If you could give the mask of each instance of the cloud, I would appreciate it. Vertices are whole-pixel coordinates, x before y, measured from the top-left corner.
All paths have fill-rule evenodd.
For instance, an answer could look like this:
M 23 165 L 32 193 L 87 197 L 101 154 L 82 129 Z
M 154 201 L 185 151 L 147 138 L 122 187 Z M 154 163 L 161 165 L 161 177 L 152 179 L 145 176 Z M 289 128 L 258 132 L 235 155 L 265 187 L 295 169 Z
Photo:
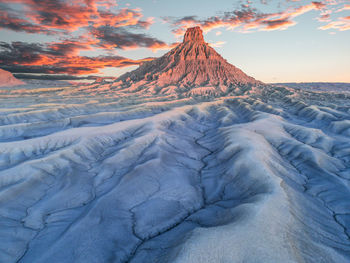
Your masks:
M 200 19 L 196 16 L 188 16 L 176 19 L 170 17 L 166 17 L 164 21 L 171 23 L 175 28 L 174 33 L 177 35 L 183 35 L 187 28 L 193 26 L 199 26 L 206 32 L 210 31 L 217 28 L 225 27 L 229 29 L 232 29 L 248 23 L 252 22 L 261 17 L 265 15 L 261 14 L 258 14 L 256 10 L 252 8 L 246 6 L 242 6 L 241 10 L 236 10 L 229 12 L 225 12 L 220 16 L 213 16 L 206 19 Z
M 130 59 L 120 56 L 100 56 L 92 57 L 79 55 L 81 50 L 93 50 L 96 48 L 109 49 L 114 48 L 127 49 L 143 47 L 149 48 L 155 50 L 169 48 L 173 46 L 161 41 L 143 34 L 130 33 L 124 29 L 108 28 L 100 28 L 100 31 L 95 31 L 90 35 L 69 39 L 62 39 L 61 41 L 45 43 L 29 43 L 18 41 L 10 43 L 4 42 L 0 42 L 0 66 L 4 67 L 11 72 L 24 73 L 49 73 L 84 74 L 97 73 L 101 69 L 105 67 L 124 67 L 132 65 L 137 65 L 144 61 L 150 60 L 149 58 L 137 60 Z
M 32 74 L 18 73 L 14 73 L 16 74 L 12 74 L 17 78 L 22 79 L 31 79 L 50 80 L 77 80 L 90 79 L 94 79 L 101 78 L 98 76 L 94 76 L 92 75 L 88 76 L 84 76 L 66 75 L 61 75 L 51 74 L 47 75 L 41 74 Z
M 102 26 L 98 28 L 91 28 L 91 32 L 94 37 L 98 40 L 97 46 L 105 48 L 110 48 L 131 49 L 143 47 L 148 48 L 154 50 L 169 48 L 169 47 L 166 43 L 162 41 L 146 35 L 142 33 L 133 33 L 128 31 L 123 28 L 119 28 L 107 26 Z
M 237 30 L 240 32 L 263 31 L 280 30 L 284 30 L 297 24 L 294 20 L 297 17 L 313 10 L 322 11 L 328 6 L 324 2 L 314 1 L 311 3 L 297 7 L 290 7 L 281 12 L 269 13 L 263 13 L 252 7 L 248 4 L 246 5 L 242 5 L 239 9 L 228 12 L 224 12 L 220 15 L 213 16 L 203 19 L 201 19 L 196 16 L 187 16 L 180 18 L 165 17 L 164 20 L 169 23 L 175 28 L 173 31 L 176 35 L 182 35 L 187 28 L 193 26 L 199 26 L 206 32 L 210 31 L 217 28 L 225 28 L 229 30 Z M 266 1 L 262 1 L 263 4 L 266 4 Z M 300 1 L 291 1 L 295 3 Z
M 326 22 L 330 21 L 331 16 L 329 15 L 331 14 L 322 14 L 318 19 L 318 21 L 322 22 Z
M 119 56 L 100 56 L 94 57 L 80 56 L 80 52 L 88 50 L 93 51 L 97 49 L 103 53 L 110 54 L 110 50 L 121 49 L 148 48 L 154 51 L 172 47 L 164 42 L 141 32 L 134 33 L 134 29 L 138 31 L 148 29 L 153 22 L 153 17 L 143 18 L 142 10 L 129 8 L 119 8 L 115 0 L 52 0 L 48 1 L 40 0 L 0 0 L 0 29 L 6 29 L 19 32 L 48 34 L 57 36 L 59 40 L 47 43 L 27 43 L 18 41 L 10 43 L 0 42 L 0 64 L 12 72 L 37 73 L 57 73 L 84 74 L 95 73 L 105 67 L 121 67 L 138 64 L 147 59 L 133 60 Z
M 342 12 L 343 11 L 350 10 L 350 4 L 346 4 L 340 9 L 336 11 L 338 12 Z
M 14 31 L 24 31 L 30 33 L 42 33 L 51 34 L 51 32 L 50 31 L 43 28 L 39 25 L 34 25 L 36 24 L 31 23 L 24 19 L 16 17 L 16 16 L 6 11 L 0 9 L 0 28 L 6 29 Z
M 319 2 L 315 2 L 315 1 L 311 3 L 315 8 L 320 10 L 321 9 L 325 8 L 327 5 L 325 3 Z
M 155 21 L 152 17 L 144 18 L 142 10 L 130 8 L 130 4 L 125 8 L 120 8 L 115 0 L 0 0 L 0 28 L 24 33 L 54 35 L 58 40 L 47 43 L 0 42 L 0 66 L 5 67 L 12 72 L 37 73 L 92 74 L 105 67 L 124 67 L 130 65 L 136 65 L 149 59 L 134 60 L 114 55 L 104 55 L 92 57 L 80 55 L 82 51 L 93 51 L 97 49 L 104 54 L 111 54 L 111 50 L 119 49 L 126 50 L 140 48 L 146 48 L 156 51 L 160 49 L 169 49 L 176 44 L 168 44 L 163 41 L 144 33 Z M 323 30 L 329 29 L 344 30 L 350 29 L 348 16 L 332 20 L 332 12 L 336 13 L 349 9 L 349 5 L 344 5 L 341 9 L 336 0 L 313 1 L 301 6 L 301 1 L 290 0 L 286 3 L 293 4 L 281 12 L 269 13 L 263 13 L 252 7 L 252 1 L 248 2 L 236 10 L 223 12 L 217 15 L 204 18 L 200 18 L 196 16 L 187 16 L 179 18 L 165 18 L 164 20 L 171 24 L 176 35 L 183 35 L 187 27 L 199 25 L 206 32 L 219 28 L 244 32 L 284 30 L 296 24 L 295 18 L 316 9 L 320 14 L 318 20 L 326 24 L 319 28 Z M 270 2 L 261 0 L 262 5 Z M 218 42 L 212 45 L 219 45 L 224 43 Z M 331 10 L 328 6 L 336 6 Z
M 219 42 L 212 43 L 208 43 L 209 45 L 210 46 L 214 48 L 219 48 L 226 44 L 226 42 L 224 41 L 217 41 Z
M 5 42 L 0 42 L 0 67 L 15 73 L 31 73 L 70 74 L 75 74 L 80 75 L 85 74 L 98 73 L 100 69 L 107 67 L 124 67 L 132 65 L 137 65 L 145 61 L 151 60 L 151 58 L 136 60 L 129 59 L 121 56 L 102 56 L 92 57 L 75 55 L 72 51 L 72 47 L 68 46 L 66 50 L 60 46 L 57 50 L 57 45 L 47 45 L 35 43 L 15 42 L 9 44 Z
M 123 29 L 118 29 L 112 28 L 110 32 L 104 28 L 100 30 L 92 32 L 92 35 L 82 36 L 78 38 L 66 39 L 62 39 L 61 41 L 45 43 L 29 43 L 18 41 L 10 43 L 4 42 L 0 42 L 0 66 L 4 67 L 11 72 L 24 73 L 54 73 L 84 74 L 97 73 L 101 69 L 105 67 L 124 67 L 132 65 L 137 65 L 144 61 L 150 60 L 149 58 L 137 60 L 130 59 L 120 56 L 100 56 L 92 57 L 80 55 L 80 51 L 87 50 L 93 50 L 96 48 L 109 49 L 114 48 L 127 49 L 143 47 L 149 48 L 155 50 L 168 48 L 172 47 L 163 42 L 143 34 L 139 34 L 131 33 Z
M 350 30 L 350 16 L 346 16 L 348 17 L 341 17 L 339 18 L 335 21 L 333 21 L 323 26 L 319 27 L 319 29 L 324 30 L 333 29 L 341 31 L 345 31 Z
M 133 65 L 138 65 L 144 61 L 148 61 L 151 59 L 133 60 L 118 56 L 100 56 L 96 57 L 71 57 L 68 59 L 56 59 L 55 62 L 48 65 L 41 65 L 32 63 L 28 64 L 4 64 L 0 62 L 0 67 L 11 72 L 16 73 L 36 73 L 59 74 L 64 74 L 83 75 L 95 73 L 99 73 L 99 70 L 106 67 L 125 67 Z
M 38 0 L 0 0 L 1 9 L 0 16 L 1 20 L 0 24 L 0 28 L 2 28 L 30 33 L 59 34 L 76 31 L 81 28 L 88 27 L 97 27 L 106 25 L 116 27 L 133 26 L 141 28 L 148 28 L 153 22 L 153 18 L 143 19 L 143 15 L 140 9 L 134 9 L 126 8 L 118 9 L 115 1 L 72 0 L 52 0 L 48 1 Z M 20 7 L 16 9 L 12 8 L 14 4 Z
M 261 23 L 267 25 L 262 29 L 267 31 L 270 30 L 274 30 L 278 29 L 280 30 L 285 29 L 296 24 L 294 21 L 288 20 L 288 18 L 283 18 L 285 19 L 279 19 L 271 20 L 261 21 Z

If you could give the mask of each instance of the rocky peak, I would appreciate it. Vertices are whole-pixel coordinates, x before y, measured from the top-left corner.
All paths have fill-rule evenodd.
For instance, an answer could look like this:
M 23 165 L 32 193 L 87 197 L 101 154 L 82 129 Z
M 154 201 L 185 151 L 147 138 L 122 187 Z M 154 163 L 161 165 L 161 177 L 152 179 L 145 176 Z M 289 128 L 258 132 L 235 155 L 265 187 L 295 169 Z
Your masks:
M 205 43 L 204 41 L 203 32 L 200 27 L 196 26 L 197 27 L 188 28 L 184 36 L 184 38 L 183 42 L 200 42 Z
M 204 41 L 203 32 L 199 27 L 188 28 L 185 34 L 183 42 L 179 44 L 161 57 L 155 59 L 144 63 L 137 69 L 120 76 L 116 81 L 120 89 L 127 88 L 132 91 L 146 90 L 153 93 L 162 92 L 160 93 L 173 92 L 180 93 L 186 91 L 189 95 L 194 88 L 193 92 L 197 92 L 196 88 L 200 88 L 200 92 L 208 92 L 212 94 L 226 94 L 238 87 L 259 85 L 262 83 L 247 75 L 239 69 L 229 63 Z

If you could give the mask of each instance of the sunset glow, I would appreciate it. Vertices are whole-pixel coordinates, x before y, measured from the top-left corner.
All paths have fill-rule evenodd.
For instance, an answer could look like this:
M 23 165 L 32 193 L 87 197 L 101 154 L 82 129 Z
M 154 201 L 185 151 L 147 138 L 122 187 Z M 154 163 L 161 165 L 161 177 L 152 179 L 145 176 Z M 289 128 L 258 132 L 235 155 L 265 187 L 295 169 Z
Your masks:
M 243 0 L 0 0 L 0 263 L 88 263 L 92 262 L 129 263 L 210 263 L 227 262 L 244 263 L 269 262 L 350 263 L 350 0 Z
M 256 78 L 266 82 L 306 82 L 319 81 L 350 82 L 350 2 L 345 0 L 303 1 L 220 1 L 220 5 L 212 1 L 159 1 L 73 0 L 50 1 L 34 0 L 0 0 L 0 67 L 13 73 L 38 74 L 60 74 L 80 76 L 92 75 L 117 77 L 123 72 L 133 69 L 142 62 L 162 55 L 178 43 L 188 27 L 200 26 L 206 35 L 206 40 L 228 60 Z

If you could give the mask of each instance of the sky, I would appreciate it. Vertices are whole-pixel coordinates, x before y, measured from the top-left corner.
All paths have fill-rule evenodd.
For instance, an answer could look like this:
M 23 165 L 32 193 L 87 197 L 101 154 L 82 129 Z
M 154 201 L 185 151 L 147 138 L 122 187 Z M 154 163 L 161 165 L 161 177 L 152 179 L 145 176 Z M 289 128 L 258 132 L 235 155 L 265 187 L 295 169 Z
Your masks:
M 350 0 L 325 0 L 321 1 L 281 0 L 238 1 L 220 0 L 75 0 L 0 0 L 0 68 L 16 73 L 41 75 L 62 74 L 66 77 L 105 76 L 116 77 L 137 67 L 140 63 L 162 55 L 181 42 L 187 27 L 199 26 L 203 29 L 205 40 L 229 62 L 255 78 L 267 83 L 276 82 L 350 82 Z

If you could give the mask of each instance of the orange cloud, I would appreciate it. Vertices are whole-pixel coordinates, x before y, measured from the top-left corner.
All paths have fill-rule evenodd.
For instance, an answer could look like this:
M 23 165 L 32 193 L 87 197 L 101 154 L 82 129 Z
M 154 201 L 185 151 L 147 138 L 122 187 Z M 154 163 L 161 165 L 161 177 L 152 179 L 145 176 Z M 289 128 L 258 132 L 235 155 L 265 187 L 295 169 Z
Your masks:
M 219 42 L 212 43 L 208 43 L 211 47 L 215 47 L 216 48 L 221 47 L 225 44 L 227 43 L 224 41 L 217 41 Z
M 153 22 L 153 18 L 143 19 L 143 15 L 140 9 L 130 9 L 128 8 L 116 9 L 116 1 L 70 0 L 61 0 L 45 1 L 45 3 L 40 3 L 36 0 L 0 0 L 6 5 L 15 3 L 21 5 L 22 11 L 16 11 L 8 7 L 6 11 L 1 11 L 0 16 L 1 20 L 0 24 L 0 28 L 6 28 L 17 31 L 22 31 L 30 33 L 43 33 L 58 34 L 64 32 L 72 32 L 82 28 L 91 26 L 93 27 L 106 26 L 106 25 L 115 27 L 136 26 L 142 28 L 148 28 Z
M 182 35 L 186 29 L 186 28 L 194 26 L 200 26 L 205 33 L 214 29 L 223 27 L 229 30 L 237 29 L 241 32 L 250 32 L 254 30 L 263 31 L 280 30 L 284 30 L 292 26 L 296 25 L 295 18 L 313 10 L 319 11 L 323 11 L 323 20 L 327 17 L 324 10 L 327 6 L 327 4 L 323 2 L 314 1 L 309 4 L 297 7 L 298 8 L 289 8 L 281 12 L 273 13 L 261 13 L 247 5 L 243 5 L 241 9 L 229 12 L 225 12 L 223 16 L 215 16 L 204 19 L 199 19 L 195 16 L 188 16 L 172 21 L 169 18 L 164 20 L 171 23 L 177 28 L 173 32 L 177 35 Z
M 97 73 L 101 69 L 105 67 L 123 67 L 133 65 L 137 65 L 145 61 L 153 60 L 150 58 L 135 60 L 119 56 L 102 56 L 92 57 L 76 55 L 76 49 L 80 49 L 73 41 L 72 46 L 65 47 L 59 43 L 41 44 L 18 42 L 14 42 L 10 44 L 4 42 L 0 42 L 0 66 L 12 72 L 23 73 L 54 73 L 79 74 L 77 75 L 84 74 Z
M 51 33 L 47 30 L 42 28 L 42 26 L 33 24 L 24 19 L 16 17 L 15 16 L 15 15 L 5 11 L 1 10 L 0 11 L 0 28 L 3 28 L 15 31 L 24 31 L 30 33 L 44 33 L 49 34 Z
M 319 27 L 319 29 L 324 30 L 333 29 L 337 30 L 342 31 L 350 30 L 350 16 L 346 16 L 348 17 L 343 17 L 339 18 L 335 21 L 329 23 L 323 26 Z
M 338 10 L 337 11 L 337 12 L 341 12 L 346 10 L 350 10 L 350 4 L 345 4 L 344 7 Z
M 41 54 L 40 58 L 36 61 L 24 63 L 16 63 L 9 65 L 8 63 L 4 64 L 0 63 L 1 67 L 13 72 L 26 73 L 39 73 L 60 74 L 64 73 L 65 74 L 82 75 L 94 73 L 99 73 L 99 70 L 106 67 L 124 67 L 134 65 L 138 65 L 143 62 L 148 61 L 153 59 L 149 58 L 137 60 L 134 60 L 117 56 L 109 56 L 89 57 L 77 56 L 64 58 L 60 57 L 48 57 Z
M 36 43 L 32 44 L 20 42 L 11 42 L 13 43 L 0 42 L 0 65 L 9 69 L 14 72 L 61 73 L 79 74 L 94 73 L 105 66 L 122 67 L 130 65 L 136 65 L 147 59 L 134 60 L 118 56 L 102 56 L 94 57 L 80 56 L 80 51 L 99 49 L 103 51 L 118 49 L 148 48 L 154 51 L 161 49 L 167 49 L 172 46 L 162 41 L 142 33 L 132 33 L 133 28 L 146 29 L 154 22 L 152 17 L 144 19 L 141 9 L 117 8 L 116 0 L 52 0 L 43 2 L 36 0 L 0 0 L 5 10 L 0 10 L 0 28 L 29 33 L 41 33 L 61 36 L 66 35 L 63 40 L 40 44 Z M 17 5 L 21 8 L 12 9 L 13 5 Z

